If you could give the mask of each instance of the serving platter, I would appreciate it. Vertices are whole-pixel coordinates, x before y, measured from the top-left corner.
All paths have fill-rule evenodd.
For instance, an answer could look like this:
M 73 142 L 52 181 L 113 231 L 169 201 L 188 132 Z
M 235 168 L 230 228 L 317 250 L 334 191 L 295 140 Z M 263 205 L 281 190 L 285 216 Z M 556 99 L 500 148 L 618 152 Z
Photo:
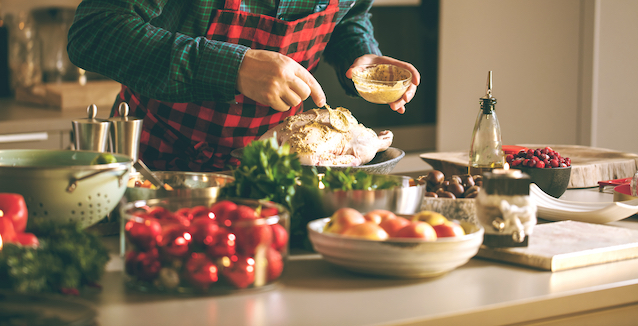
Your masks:
M 350 167 L 352 171 L 363 171 L 369 174 L 390 174 L 390 173 L 401 159 L 405 156 L 405 152 L 402 150 L 394 147 L 390 147 L 384 151 L 378 152 L 373 159 L 369 162 L 360 166 L 316 166 L 318 173 L 324 173 L 327 167 L 329 167 L 333 170 L 345 170 Z M 237 148 L 230 153 L 233 157 L 241 159 L 243 152 L 243 148 Z M 303 165 L 309 167 L 311 166 L 305 165 Z
M 590 223 L 603 224 L 618 221 L 626 218 L 638 213 L 638 199 L 621 202 L 584 202 L 568 201 L 555 198 L 545 193 L 536 184 L 530 184 L 530 196 L 534 201 L 537 207 L 537 217 L 551 221 L 561 221 L 570 220 Z

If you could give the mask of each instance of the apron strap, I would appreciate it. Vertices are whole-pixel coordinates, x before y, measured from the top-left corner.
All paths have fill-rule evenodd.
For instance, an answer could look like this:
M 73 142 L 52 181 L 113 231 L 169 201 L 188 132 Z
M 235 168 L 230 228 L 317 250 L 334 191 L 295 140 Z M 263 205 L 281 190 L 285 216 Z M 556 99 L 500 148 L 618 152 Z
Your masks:
M 225 2 L 224 9 L 226 10 L 239 11 L 241 2 L 241 0 L 225 0 Z

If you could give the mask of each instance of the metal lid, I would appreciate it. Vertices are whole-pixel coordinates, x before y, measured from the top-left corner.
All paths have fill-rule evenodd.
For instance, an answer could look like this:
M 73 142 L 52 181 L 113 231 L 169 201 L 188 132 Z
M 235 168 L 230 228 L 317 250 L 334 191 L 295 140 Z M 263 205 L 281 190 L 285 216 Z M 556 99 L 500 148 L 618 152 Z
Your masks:
M 529 186 L 531 182 L 529 175 L 517 169 L 511 169 L 507 170 L 503 169 L 496 169 L 489 172 L 485 172 L 483 175 L 483 188 L 488 195 L 529 195 Z
M 115 116 L 108 119 L 108 120 L 113 122 L 124 121 L 134 121 L 143 120 L 142 118 L 134 117 L 129 117 L 130 108 L 126 102 L 123 102 L 119 104 L 118 111 L 118 116 Z
M 94 104 L 92 104 L 87 107 L 87 118 L 78 119 L 74 120 L 73 121 L 74 124 L 104 124 L 104 123 L 108 124 L 108 121 L 104 119 L 100 119 L 96 118 L 97 114 L 97 106 Z

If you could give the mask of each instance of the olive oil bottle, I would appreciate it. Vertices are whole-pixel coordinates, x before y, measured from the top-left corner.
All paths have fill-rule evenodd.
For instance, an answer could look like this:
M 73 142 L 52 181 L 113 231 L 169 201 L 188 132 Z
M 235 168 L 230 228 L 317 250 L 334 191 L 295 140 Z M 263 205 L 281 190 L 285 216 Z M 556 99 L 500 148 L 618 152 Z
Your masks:
M 504 154 L 502 148 L 501 132 L 500 127 L 495 111 L 496 98 L 492 97 L 492 71 L 488 71 L 486 90 L 486 95 L 480 99 L 480 109 L 474 127 L 469 155 L 468 173 L 471 175 L 481 175 L 496 168 L 502 168 L 504 164 Z

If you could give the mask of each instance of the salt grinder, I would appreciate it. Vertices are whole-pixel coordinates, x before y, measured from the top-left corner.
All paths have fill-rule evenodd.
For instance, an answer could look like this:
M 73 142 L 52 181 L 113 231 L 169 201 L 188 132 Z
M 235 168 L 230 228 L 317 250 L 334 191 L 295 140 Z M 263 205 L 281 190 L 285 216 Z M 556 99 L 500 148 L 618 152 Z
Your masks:
M 128 116 L 129 112 L 129 107 L 127 103 L 123 102 L 119 105 L 118 110 L 119 116 L 110 118 L 111 125 L 110 132 L 113 145 L 113 152 L 127 155 L 132 158 L 135 163 L 138 159 L 139 146 L 142 128 L 143 119 Z
M 526 247 L 530 236 L 537 221 L 536 216 L 537 207 L 529 196 L 530 177 L 521 171 L 514 169 L 495 169 L 490 172 L 483 173 L 483 186 L 477 197 L 476 206 L 477 218 L 485 230 L 483 245 L 490 247 Z
M 107 150 L 110 122 L 102 119 L 96 119 L 97 113 L 97 107 L 94 103 L 87 107 L 87 113 L 88 117 L 85 119 L 72 120 L 76 150 L 83 150 L 103 152 Z

